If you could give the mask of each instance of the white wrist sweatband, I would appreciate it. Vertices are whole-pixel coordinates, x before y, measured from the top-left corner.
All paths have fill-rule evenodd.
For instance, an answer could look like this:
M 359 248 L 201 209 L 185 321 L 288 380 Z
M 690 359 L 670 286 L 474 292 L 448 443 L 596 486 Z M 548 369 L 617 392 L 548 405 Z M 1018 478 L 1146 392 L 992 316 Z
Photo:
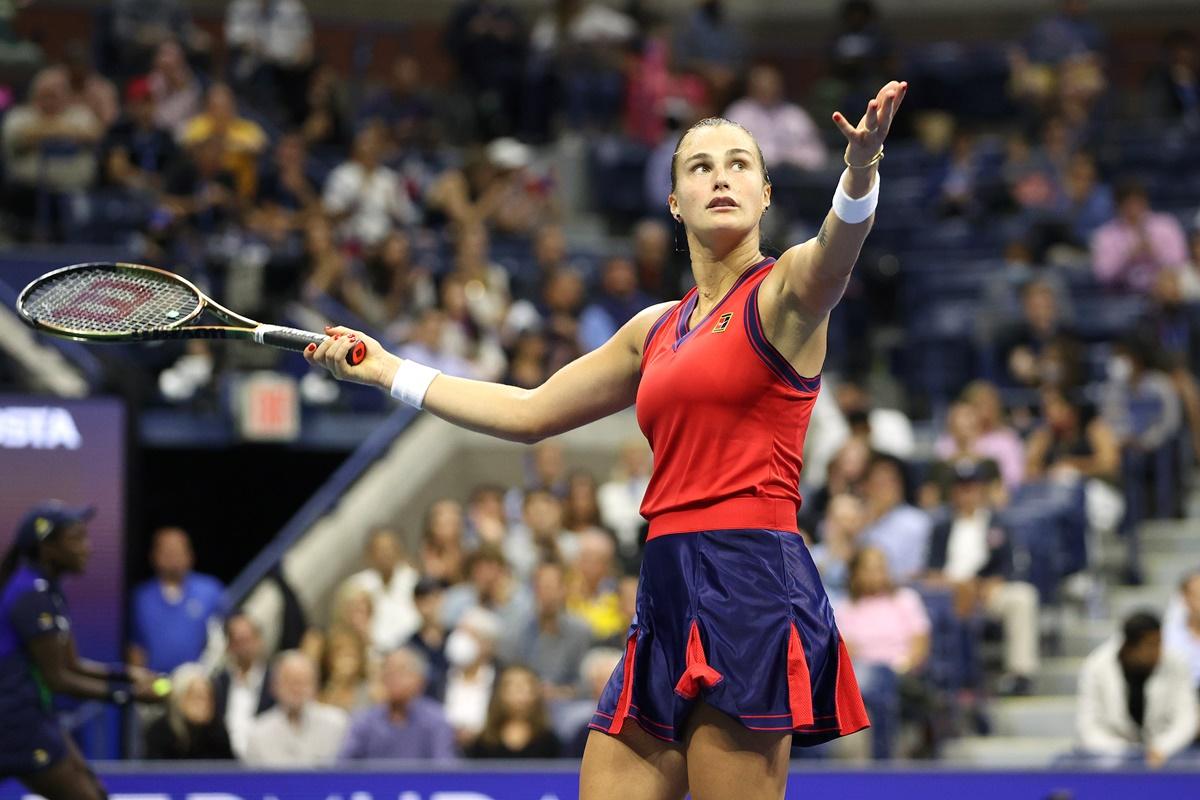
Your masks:
M 876 173 L 873 185 L 865 196 L 855 199 L 850 197 L 843 189 L 842 180 L 850 170 L 846 169 L 839 178 L 832 205 L 833 212 L 841 220 L 850 224 L 861 223 L 873 214 L 876 208 L 879 194 L 880 176 Z
M 428 389 L 434 378 L 441 374 L 441 371 L 407 359 L 402 359 L 393 379 L 390 390 L 391 396 L 417 409 L 421 409 Z

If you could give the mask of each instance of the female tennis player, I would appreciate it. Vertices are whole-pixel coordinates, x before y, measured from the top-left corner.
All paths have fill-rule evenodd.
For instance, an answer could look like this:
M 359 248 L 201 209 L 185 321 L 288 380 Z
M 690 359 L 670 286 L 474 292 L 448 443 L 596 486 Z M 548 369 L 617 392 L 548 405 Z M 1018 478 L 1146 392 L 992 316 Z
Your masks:
M 138 667 L 122 665 L 114 668 L 78 657 L 59 577 L 83 572 L 90 552 L 85 524 L 92 510 L 70 508 L 54 501 L 35 506 L 23 519 L 13 543 L 0 565 L 0 781 L 13 776 L 47 800 L 99 800 L 107 794 L 67 734 L 60 727 L 51 706 L 51 693 L 61 693 L 80 698 L 107 700 L 119 704 L 163 701 L 169 690 L 159 675 Z
M 654 452 L 654 470 L 641 510 L 650 522 L 634 619 L 624 654 L 597 706 L 582 765 L 580 795 L 585 800 L 682 798 L 766 798 L 784 795 L 790 746 L 817 744 L 869 725 L 854 675 L 815 567 L 797 531 L 802 444 L 819 387 L 830 311 L 840 299 L 874 216 L 882 146 L 908 84 L 894 81 L 881 88 L 856 127 L 837 112 L 831 118 L 848 140 L 843 173 L 828 215 L 815 238 L 787 250 L 777 261 L 762 255 L 758 223 L 771 202 L 771 185 L 757 143 L 746 130 L 723 119 L 703 119 L 682 136 L 674 156 L 669 211 L 685 226 L 696 286 L 678 302 L 656 305 L 635 316 L 603 346 L 573 362 L 532 390 L 455 378 L 391 355 L 364 334 L 339 327 L 304 356 L 343 379 L 372 384 L 460 426 L 515 441 L 536 442 L 635 404 L 638 421 Z M 349 348 L 365 340 L 370 355 L 356 368 L 344 363 Z

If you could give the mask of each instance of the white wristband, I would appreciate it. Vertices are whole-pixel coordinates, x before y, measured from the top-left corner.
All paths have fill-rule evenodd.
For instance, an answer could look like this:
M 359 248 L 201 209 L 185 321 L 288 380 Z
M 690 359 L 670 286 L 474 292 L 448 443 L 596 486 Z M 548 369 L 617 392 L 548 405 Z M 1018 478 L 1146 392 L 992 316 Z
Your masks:
M 390 392 L 391 396 L 409 405 L 418 409 L 422 408 L 425 395 L 434 378 L 441 374 L 441 371 L 407 359 L 402 359 L 392 382 Z
M 846 169 L 839 178 L 832 205 L 833 212 L 841 220 L 850 224 L 861 223 L 873 214 L 876 208 L 879 194 L 880 176 L 876 173 L 872 188 L 863 197 L 855 199 L 850 197 L 843 189 L 842 180 L 850 170 Z

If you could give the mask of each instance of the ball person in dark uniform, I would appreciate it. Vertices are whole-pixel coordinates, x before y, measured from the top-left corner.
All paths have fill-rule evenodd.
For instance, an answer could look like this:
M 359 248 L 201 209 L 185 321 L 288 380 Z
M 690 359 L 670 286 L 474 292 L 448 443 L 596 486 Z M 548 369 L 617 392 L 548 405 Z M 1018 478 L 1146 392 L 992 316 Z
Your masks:
M 86 523 L 94 510 L 71 508 L 52 500 L 35 506 L 22 520 L 13 543 L 0 564 L 0 781 L 13 777 L 48 800 L 104 800 L 106 792 L 66 732 L 60 726 L 52 707 L 52 695 L 58 693 L 80 698 L 104 700 L 122 705 L 131 702 L 161 702 L 169 692 L 169 682 L 149 670 L 124 665 L 110 666 L 79 658 L 67 607 L 60 585 L 61 576 L 84 572 L 90 552 Z

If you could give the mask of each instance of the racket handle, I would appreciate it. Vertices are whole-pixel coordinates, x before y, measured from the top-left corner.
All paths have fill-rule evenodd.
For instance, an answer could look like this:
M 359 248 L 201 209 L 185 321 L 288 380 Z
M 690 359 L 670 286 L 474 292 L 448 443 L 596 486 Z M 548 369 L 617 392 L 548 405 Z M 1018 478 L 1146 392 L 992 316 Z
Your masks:
M 254 340 L 259 343 L 298 352 L 303 351 L 310 344 L 321 345 L 328 337 L 322 334 L 283 326 L 262 325 L 254 330 Z M 350 366 L 357 366 L 366 358 L 367 350 L 365 343 L 358 341 L 347 354 L 346 361 Z

